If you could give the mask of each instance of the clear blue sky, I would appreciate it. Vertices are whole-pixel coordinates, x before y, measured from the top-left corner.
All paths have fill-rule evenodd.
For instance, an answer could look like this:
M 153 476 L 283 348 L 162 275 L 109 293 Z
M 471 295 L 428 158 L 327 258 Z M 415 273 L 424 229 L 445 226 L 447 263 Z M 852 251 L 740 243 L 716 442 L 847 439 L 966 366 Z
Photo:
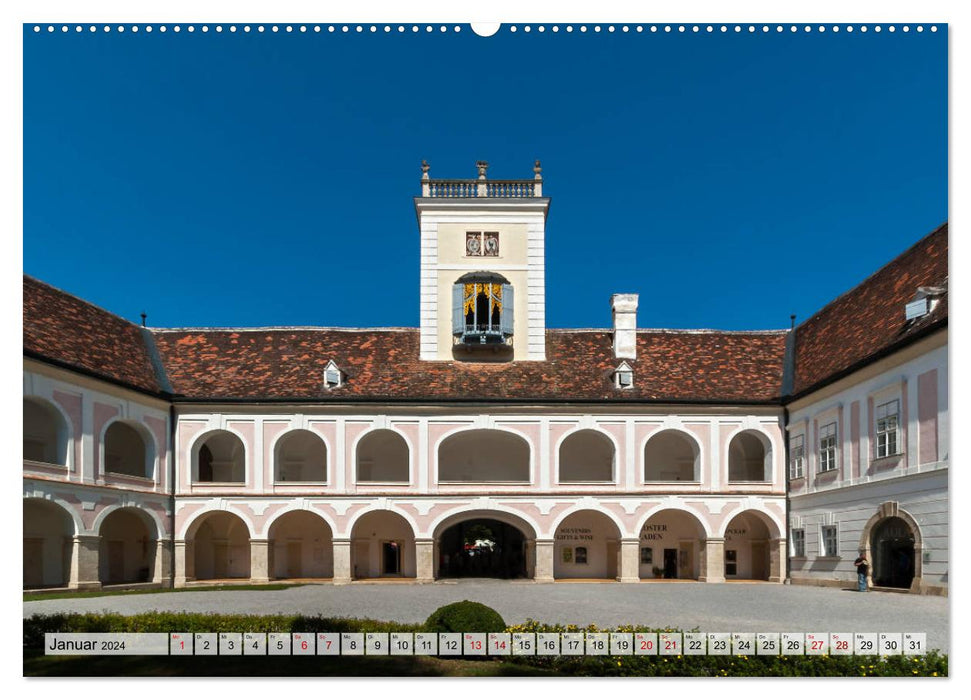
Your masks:
M 420 160 L 428 159 L 433 177 L 473 177 L 475 159 L 487 159 L 494 178 L 530 177 L 533 159 L 541 158 L 551 210 L 547 225 L 547 320 L 549 327 L 604 327 L 610 324 L 609 296 L 616 292 L 639 292 L 641 327 L 760 329 L 788 327 L 790 312 L 804 319 L 947 219 L 947 32 L 749 34 L 508 33 L 480 39 L 465 28 L 460 34 L 220 33 L 36 33 L 24 27 L 24 271 L 136 322 L 143 309 L 154 326 L 332 325 L 337 326 L 418 326 L 419 237 L 411 198 L 419 193 Z

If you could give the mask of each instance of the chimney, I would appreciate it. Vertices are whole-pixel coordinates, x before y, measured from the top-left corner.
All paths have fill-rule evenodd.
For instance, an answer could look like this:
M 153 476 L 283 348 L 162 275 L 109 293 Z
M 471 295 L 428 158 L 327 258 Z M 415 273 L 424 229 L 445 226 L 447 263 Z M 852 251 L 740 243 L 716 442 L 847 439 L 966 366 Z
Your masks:
M 636 359 L 636 315 L 638 303 L 638 294 L 614 294 L 611 298 L 611 303 L 613 315 L 613 345 L 614 357 L 620 359 Z

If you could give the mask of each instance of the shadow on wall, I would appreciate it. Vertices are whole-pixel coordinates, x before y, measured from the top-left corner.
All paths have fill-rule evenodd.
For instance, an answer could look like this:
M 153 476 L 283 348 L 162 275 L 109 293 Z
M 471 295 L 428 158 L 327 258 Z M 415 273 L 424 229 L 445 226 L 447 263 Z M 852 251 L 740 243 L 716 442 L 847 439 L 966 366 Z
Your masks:
M 831 573 L 835 571 L 841 562 L 841 559 L 826 559 L 822 558 L 814 561 L 809 568 L 809 571 L 816 572 L 826 572 Z

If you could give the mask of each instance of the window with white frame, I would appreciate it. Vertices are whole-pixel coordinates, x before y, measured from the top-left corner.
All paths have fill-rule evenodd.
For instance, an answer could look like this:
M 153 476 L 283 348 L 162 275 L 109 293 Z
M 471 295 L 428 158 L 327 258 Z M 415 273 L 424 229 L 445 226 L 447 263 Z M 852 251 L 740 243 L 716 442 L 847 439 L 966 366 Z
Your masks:
M 805 557 L 805 530 L 801 528 L 791 530 L 792 557 Z
M 838 556 L 839 547 L 838 546 L 838 529 L 836 525 L 824 525 L 821 529 L 821 556 L 826 557 L 834 557 Z
M 899 400 L 894 400 L 877 406 L 876 411 L 876 458 L 882 458 L 898 454 Z
M 804 441 L 804 435 L 797 435 L 790 438 L 790 479 L 798 479 L 804 477 L 805 448 Z
M 820 428 L 819 439 L 819 472 L 826 472 L 834 470 L 837 468 L 836 458 L 837 454 L 836 446 L 837 442 L 837 436 L 836 423 L 834 422 L 825 425 Z

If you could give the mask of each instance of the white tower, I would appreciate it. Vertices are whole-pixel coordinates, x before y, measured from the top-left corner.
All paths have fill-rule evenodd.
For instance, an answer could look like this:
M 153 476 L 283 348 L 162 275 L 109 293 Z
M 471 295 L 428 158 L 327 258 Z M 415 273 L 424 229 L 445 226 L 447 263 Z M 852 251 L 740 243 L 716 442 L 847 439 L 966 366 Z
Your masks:
M 422 162 L 422 196 L 414 198 L 421 238 L 420 353 L 421 360 L 455 360 L 477 362 L 545 360 L 545 223 L 551 199 L 542 196 L 541 165 L 537 159 L 532 180 L 491 180 L 487 178 L 488 162 L 478 161 L 478 179 L 430 179 L 428 162 Z

